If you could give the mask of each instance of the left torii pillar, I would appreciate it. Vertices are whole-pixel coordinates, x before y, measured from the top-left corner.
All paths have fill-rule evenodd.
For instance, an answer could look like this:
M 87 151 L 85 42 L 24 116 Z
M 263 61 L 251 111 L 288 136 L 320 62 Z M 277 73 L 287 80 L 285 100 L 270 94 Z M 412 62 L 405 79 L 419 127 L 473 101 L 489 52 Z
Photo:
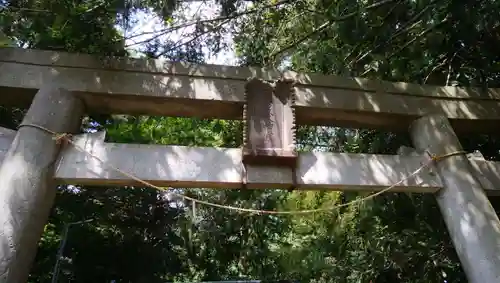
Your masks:
M 0 167 L 0 283 L 27 283 L 29 272 L 37 250 L 37 244 L 42 233 L 55 198 L 56 190 L 56 185 L 53 178 L 54 174 L 54 167 L 60 148 L 53 139 L 53 135 L 43 130 L 34 127 L 24 126 L 19 128 L 14 140 Z M 23 120 L 24 125 L 36 124 L 58 133 L 73 133 L 78 131 L 84 111 L 83 102 L 71 92 L 52 85 L 39 90 L 35 96 L 29 109 Z

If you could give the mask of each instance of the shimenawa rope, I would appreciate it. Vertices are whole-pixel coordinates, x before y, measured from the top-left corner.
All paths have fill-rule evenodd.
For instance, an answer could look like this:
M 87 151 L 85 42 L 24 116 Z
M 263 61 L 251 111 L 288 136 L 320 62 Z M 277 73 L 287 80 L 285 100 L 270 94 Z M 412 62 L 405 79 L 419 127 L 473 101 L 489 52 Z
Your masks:
M 241 212 L 251 213 L 261 215 L 261 214 L 280 215 L 292 215 L 307 214 L 331 211 L 344 207 L 363 202 L 389 191 L 409 179 L 413 177 L 433 162 L 438 162 L 448 157 L 464 154 L 467 153 L 464 151 L 457 151 L 437 156 L 433 155 L 430 160 L 422 165 L 412 173 L 399 181 L 386 188 L 363 198 L 357 199 L 347 203 L 324 208 L 306 210 L 288 211 L 262 210 L 236 207 L 218 204 L 205 201 L 174 192 L 169 192 L 174 196 L 188 200 L 197 203 L 209 206 Z M 105 161 L 74 143 L 71 139 L 72 135 L 65 133 L 57 133 L 40 125 L 34 124 L 22 124 L 17 128 L 26 127 L 31 127 L 39 129 L 53 135 L 53 138 L 57 144 L 70 144 L 78 150 L 88 155 L 97 160 L 104 165 L 123 175 L 147 186 L 162 191 L 167 191 L 168 189 L 154 185 L 120 169 Z

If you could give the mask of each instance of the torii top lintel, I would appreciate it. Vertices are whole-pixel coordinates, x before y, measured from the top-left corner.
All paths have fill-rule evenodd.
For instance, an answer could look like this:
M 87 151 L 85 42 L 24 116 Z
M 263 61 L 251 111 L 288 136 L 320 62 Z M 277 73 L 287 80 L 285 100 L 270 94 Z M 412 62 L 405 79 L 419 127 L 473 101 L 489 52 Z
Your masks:
M 0 105 L 11 105 L 24 108 L 28 108 L 37 90 L 48 84 L 56 82 L 63 88 L 73 92 L 84 100 L 88 112 L 94 113 L 147 115 L 231 119 L 242 119 L 247 78 L 252 77 L 272 82 L 281 78 L 294 79 L 296 124 L 367 128 L 380 128 L 393 131 L 407 130 L 412 121 L 423 115 L 441 113 L 449 119 L 456 132 L 476 133 L 497 132 L 500 119 L 500 89 L 493 89 L 432 86 L 315 74 L 283 72 L 273 69 L 211 65 L 190 64 L 158 60 L 95 56 L 91 55 L 16 48 L 1 48 L 0 53 L 0 92 Z

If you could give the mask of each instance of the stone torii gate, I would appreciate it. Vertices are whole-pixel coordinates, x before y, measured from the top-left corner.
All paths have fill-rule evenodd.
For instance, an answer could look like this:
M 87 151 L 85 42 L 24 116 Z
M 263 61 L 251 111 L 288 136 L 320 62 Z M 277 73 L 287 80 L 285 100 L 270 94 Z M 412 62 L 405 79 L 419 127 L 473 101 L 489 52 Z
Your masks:
M 75 136 L 73 141 L 90 153 L 139 178 L 158 186 L 225 188 L 279 188 L 377 191 L 392 185 L 412 173 L 430 158 L 426 152 L 437 156 L 463 150 L 454 132 L 483 133 L 497 130 L 500 119 L 500 91 L 493 89 L 483 90 L 468 88 L 424 86 L 411 84 L 288 72 L 256 68 L 182 64 L 152 60 L 98 57 L 87 55 L 35 50 L 0 48 L 0 104 L 29 108 L 18 131 L 0 129 L 0 223 L 0 282 L 17 283 L 26 282 L 40 236 L 54 200 L 56 184 L 138 185 L 135 181 L 107 168 L 88 155 L 70 146 L 60 149 L 51 135 L 38 126 L 60 133 L 76 133 L 85 113 L 135 114 L 228 119 L 245 119 L 245 146 L 240 149 L 106 143 L 103 132 Z M 396 187 L 393 191 L 434 193 L 469 282 L 473 283 L 500 282 L 500 221 L 486 196 L 500 193 L 500 163 L 487 161 L 480 157 L 461 155 L 449 156 Z M 410 130 L 415 147 L 410 154 L 389 155 L 295 152 L 295 124 Z

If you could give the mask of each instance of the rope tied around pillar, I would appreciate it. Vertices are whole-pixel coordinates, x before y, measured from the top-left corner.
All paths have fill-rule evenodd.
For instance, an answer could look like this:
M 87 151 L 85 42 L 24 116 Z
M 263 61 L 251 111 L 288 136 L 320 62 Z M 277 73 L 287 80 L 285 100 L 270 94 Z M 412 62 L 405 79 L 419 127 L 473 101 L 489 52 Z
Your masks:
M 52 140 L 54 140 L 57 145 L 61 145 L 64 146 L 71 143 L 71 140 L 73 135 L 68 133 L 57 133 L 44 127 L 40 125 L 28 123 L 23 123 L 18 126 L 18 130 L 19 129 L 23 127 L 32 127 L 49 133 L 53 135 Z
M 56 134 L 53 138 L 54 141 L 55 139 L 55 143 L 58 145 L 66 146 L 72 138 L 72 135 L 67 133 L 62 133 L 60 134 Z
M 436 163 L 448 157 L 456 156 L 459 155 L 463 155 L 467 154 L 467 152 L 462 150 L 458 151 L 456 151 L 448 153 L 441 155 L 432 154 L 428 152 L 427 152 L 430 156 L 432 161 Z
M 250 213 L 256 215 L 298 215 L 311 214 L 323 212 L 330 212 L 337 209 L 364 202 L 375 197 L 391 190 L 416 175 L 425 168 L 434 162 L 438 162 L 448 157 L 464 154 L 467 153 L 464 151 L 457 151 L 441 155 L 431 155 L 430 161 L 422 165 L 412 173 L 386 188 L 362 198 L 354 200 L 350 202 L 325 208 L 305 210 L 291 211 L 264 210 L 244 208 L 218 204 L 201 200 L 178 193 L 174 192 L 171 192 L 172 195 L 192 202 L 193 208 L 196 202 L 197 203 L 218 208 L 236 211 L 240 213 Z M 72 135 L 67 133 L 58 133 L 40 125 L 23 123 L 17 128 L 26 127 L 32 127 L 46 132 L 52 135 L 55 142 L 70 144 L 78 150 L 88 155 L 114 171 L 151 188 L 161 191 L 167 191 L 169 188 L 160 187 L 150 183 L 120 169 L 84 149 L 72 141 Z

